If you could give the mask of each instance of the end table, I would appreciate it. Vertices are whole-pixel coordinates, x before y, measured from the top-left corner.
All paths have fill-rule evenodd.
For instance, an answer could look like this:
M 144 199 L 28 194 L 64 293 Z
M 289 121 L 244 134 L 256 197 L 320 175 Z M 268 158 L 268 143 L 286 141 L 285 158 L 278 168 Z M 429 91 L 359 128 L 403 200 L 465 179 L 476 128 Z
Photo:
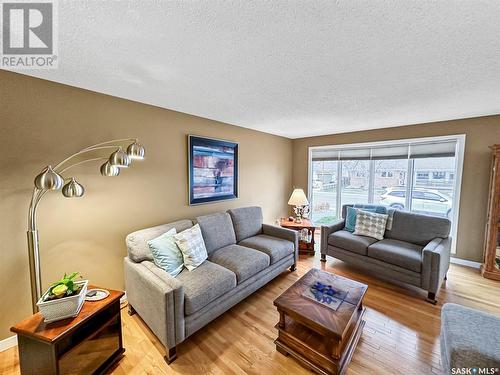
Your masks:
M 111 293 L 108 297 L 100 301 L 93 302 L 85 301 L 78 316 L 46 324 L 40 312 L 36 313 L 10 329 L 17 334 L 21 374 L 35 374 L 40 375 L 51 374 L 102 374 L 123 357 L 124 349 L 122 343 L 122 332 L 120 310 L 120 298 L 125 294 L 120 291 L 106 289 Z M 89 289 L 95 287 L 89 285 Z
M 316 228 L 314 224 L 311 220 L 307 219 L 302 219 L 302 223 L 297 223 L 294 221 L 289 221 L 288 218 L 281 218 L 280 222 L 280 226 L 286 228 L 296 230 L 300 232 L 304 229 L 307 229 L 309 239 L 305 241 L 299 239 L 299 254 L 303 254 L 314 255 L 315 253 L 314 244 L 315 246 L 314 233 Z

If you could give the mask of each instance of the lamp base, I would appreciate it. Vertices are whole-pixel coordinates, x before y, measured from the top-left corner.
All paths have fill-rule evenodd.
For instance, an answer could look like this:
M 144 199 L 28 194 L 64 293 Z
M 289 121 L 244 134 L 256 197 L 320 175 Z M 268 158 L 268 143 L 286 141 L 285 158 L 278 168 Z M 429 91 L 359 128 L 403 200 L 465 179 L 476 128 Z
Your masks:
M 294 220 L 294 222 L 298 224 L 302 223 L 302 218 L 300 217 L 296 217 Z

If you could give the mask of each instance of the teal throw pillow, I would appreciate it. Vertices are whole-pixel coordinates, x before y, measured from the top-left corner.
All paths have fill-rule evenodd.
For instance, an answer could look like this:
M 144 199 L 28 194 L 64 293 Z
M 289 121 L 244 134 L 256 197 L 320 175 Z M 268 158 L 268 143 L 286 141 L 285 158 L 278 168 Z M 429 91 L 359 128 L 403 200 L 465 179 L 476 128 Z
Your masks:
M 345 224 L 345 225 L 344 229 L 352 233 L 355 230 L 356 218 L 357 217 L 355 208 L 349 206 L 347 209 Z
M 173 236 L 177 233 L 174 227 L 162 235 L 147 242 L 153 256 L 154 263 L 161 268 L 174 277 L 178 275 L 183 269 L 184 265 L 182 253 L 178 247 Z

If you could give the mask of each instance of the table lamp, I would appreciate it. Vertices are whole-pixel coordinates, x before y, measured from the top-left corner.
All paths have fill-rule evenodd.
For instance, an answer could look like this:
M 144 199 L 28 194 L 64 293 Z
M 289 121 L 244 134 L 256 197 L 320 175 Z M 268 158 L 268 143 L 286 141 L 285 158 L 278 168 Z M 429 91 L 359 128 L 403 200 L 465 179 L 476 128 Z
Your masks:
M 295 220 L 296 223 L 301 223 L 304 216 L 309 213 L 309 202 L 303 190 L 304 189 L 295 189 L 292 193 L 288 202 L 288 205 L 294 206 Z

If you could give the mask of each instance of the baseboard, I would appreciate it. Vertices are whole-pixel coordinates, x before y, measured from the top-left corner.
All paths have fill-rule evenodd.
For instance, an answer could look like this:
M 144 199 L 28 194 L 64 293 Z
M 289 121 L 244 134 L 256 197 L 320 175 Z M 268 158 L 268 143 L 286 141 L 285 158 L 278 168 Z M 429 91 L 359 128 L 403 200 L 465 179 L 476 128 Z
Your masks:
M 479 269 L 481 267 L 481 263 L 467 260 L 462 259 L 458 258 L 451 257 L 450 262 L 456 264 L 465 266 Z
M 0 352 L 2 352 L 13 347 L 17 345 L 17 336 L 15 335 L 13 336 L 12 336 L 0 341 Z

